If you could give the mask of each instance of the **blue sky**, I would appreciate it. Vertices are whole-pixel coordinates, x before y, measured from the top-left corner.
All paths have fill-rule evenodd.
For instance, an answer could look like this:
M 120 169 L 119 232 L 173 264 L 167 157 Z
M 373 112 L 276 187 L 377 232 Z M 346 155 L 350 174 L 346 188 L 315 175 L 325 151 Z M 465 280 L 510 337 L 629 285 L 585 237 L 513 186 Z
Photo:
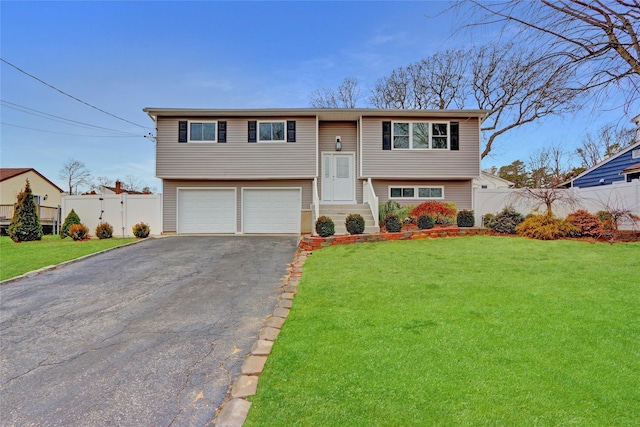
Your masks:
M 132 175 L 145 185 L 161 189 L 160 181 L 155 176 L 155 144 L 142 136 L 154 129 L 143 107 L 244 108 L 308 107 L 311 92 L 322 87 L 336 88 L 346 76 L 358 78 L 365 99 L 376 80 L 394 69 L 441 50 L 489 43 L 499 32 L 487 27 L 457 33 L 460 17 L 446 10 L 450 2 L 176 2 L 165 1 L 117 2 L 4 2 L 0 3 L 1 35 L 1 57 L 42 80 L 90 104 L 140 126 L 121 121 L 71 99 L 2 63 L 1 68 L 1 146 L 0 163 L 2 167 L 33 167 L 63 188 L 57 172 L 69 157 L 84 162 L 92 175 L 117 179 Z M 492 156 L 483 161 L 483 167 L 506 165 L 517 159 L 526 160 L 531 152 L 551 143 L 560 143 L 571 149 L 578 145 L 586 133 L 609 123 L 628 124 L 633 114 L 625 115 L 614 96 L 606 113 L 588 107 L 574 116 L 546 120 L 506 135 L 497 142 Z M 106 131 L 91 127 L 79 127 L 16 110 L 15 105 L 116 131 Z

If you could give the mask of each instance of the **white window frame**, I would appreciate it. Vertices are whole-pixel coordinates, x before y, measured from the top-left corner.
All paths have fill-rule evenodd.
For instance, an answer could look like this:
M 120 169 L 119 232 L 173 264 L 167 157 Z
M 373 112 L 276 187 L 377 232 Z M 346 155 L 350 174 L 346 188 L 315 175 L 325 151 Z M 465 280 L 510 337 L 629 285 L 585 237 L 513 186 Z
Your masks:
M 256 139 L 258 143 L 279 143 L 286 142 L 287 134 L 287 124 L 286 120 L 265 120 L 263 121 L 258 121 L 257 124 L 257 130 L 256 128 L 257 137 Z M 282 123 L 283 127 L 283 139 L 279 140 L 264 140 L 260 138 L 260 125 L 265 123 Z M 272 133 L 273 135 L 273 130 Z
M 218 142 L 218 121 L 202 120 L 188 121 L 187 125 L 188 127 L 188 138 L 187 143 L 201 143 L 205 144 L 216 143 Z M 211 124 L 211 123 L 215 125 L 215 140 L 191 140 L 191 125 L 194 124 Z
M 423 185 L 413 186 L 399 185 L 388 186 L 388 198 L 392 200 L 444 200 L 445 196 L 445 191 L 444 186 L 432 185 L 427 186 Z M 419 197 L 419 190 L 424 188 L 435 189 L 441 189 L 441 197 Z M 398 197 L 392 196 L 392 189 L 414 189 L 414 197 L 403 197 L 405 196 Z
M 640 148 L 632 150 L 632 159 L 635 159 L 640 158 Z
M 392 150 L 416 150 L 420 151 L 427 150 L 450 150 L 450 144 L 451 135 L 450 126 L 450 122 L 446 121 L 425 121 L 419 120 L 417 121 L 395 121 L 391 123 L 391 144 Z M 417 123 L 424 123 L 428 125 L 429 129 L 429 140 L 428 147 L 414 147 L 413 140 L 413 125 Z M 403 124 L 406 123 L 409 125 L 409 148 L 396 148 L 395 145 L 395 132 L 394 134 L 395 124 Z M 446 136 L 447 140 L 446 147 L 442 148 L 433 148 L 433 124 L 444 124 L 447 128 L 447 134 Z

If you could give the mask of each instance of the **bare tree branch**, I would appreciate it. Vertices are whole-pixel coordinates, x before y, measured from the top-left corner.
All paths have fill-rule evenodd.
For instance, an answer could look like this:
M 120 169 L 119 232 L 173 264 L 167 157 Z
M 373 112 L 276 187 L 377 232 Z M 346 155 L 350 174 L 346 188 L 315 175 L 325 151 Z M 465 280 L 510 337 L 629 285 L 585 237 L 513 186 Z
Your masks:
M 77 194 L 78 192 L 78 187 L 91 184 L 91 175 L 83 162 L 76 160 L 70 158 L 62 167 L 59 171 L 58 177 L 66 182 L 68 186 L 70 195 Z

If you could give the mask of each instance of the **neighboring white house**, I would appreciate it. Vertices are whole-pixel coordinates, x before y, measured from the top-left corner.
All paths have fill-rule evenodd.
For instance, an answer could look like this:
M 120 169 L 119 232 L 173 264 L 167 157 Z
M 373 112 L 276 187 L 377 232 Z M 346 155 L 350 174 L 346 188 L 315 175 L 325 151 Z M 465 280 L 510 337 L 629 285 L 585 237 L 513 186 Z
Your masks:
M 492 174 L 482 171 L 480 178 L 473 178 L 473 188 L 486 189 L 493 189 L 512 188 L 516 185 L 512 182 L 504 179 Z

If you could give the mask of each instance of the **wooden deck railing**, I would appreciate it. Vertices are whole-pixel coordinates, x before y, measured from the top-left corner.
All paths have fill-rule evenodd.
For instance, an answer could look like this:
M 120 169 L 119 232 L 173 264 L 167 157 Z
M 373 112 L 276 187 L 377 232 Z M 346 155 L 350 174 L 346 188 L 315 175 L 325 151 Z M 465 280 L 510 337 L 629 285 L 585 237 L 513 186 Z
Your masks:
M 43 224 L 53 224 L 61 222 L 59 217 L 60 212 L 58 207 L 38 206 L 38 211 L 40 219 Z M 13 217 L 14 211 L 14 205 L 9 205 L 5 204 L 0 206 L 0 223 L 9 223 Z

